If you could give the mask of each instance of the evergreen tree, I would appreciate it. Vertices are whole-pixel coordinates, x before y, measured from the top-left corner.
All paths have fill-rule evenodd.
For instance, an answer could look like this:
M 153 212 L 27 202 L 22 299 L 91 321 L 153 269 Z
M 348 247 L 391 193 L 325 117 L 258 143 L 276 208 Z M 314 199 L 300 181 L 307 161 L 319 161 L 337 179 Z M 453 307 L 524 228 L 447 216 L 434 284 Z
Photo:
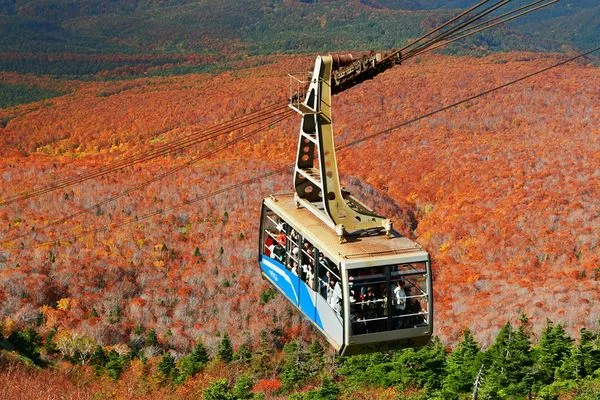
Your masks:
M 230 391 L 229 386 L 226 379 L 221 379 L 212 382 L 203 392 L 203 400 L 234 400 L 235 398 L 233 394 Z
M 38 365 L 42 364 L 42 361 L 40 357 L 39 348 L 42 342 L 41 336 L 32 328 L 27 328 L 22 331 L 15 331 L 8 337 L 8 341 L 19 353 L 28 358 L 34 363 Z
M 180 359 L 177 366 L 178 373 L 176 381 L 178 383 L 182 383 L 202 370 L 209 360 L 209 357 L 206 349 L 202 343 L 198 341 L 192 353 Z
M 260 334 L 260 340 L 258 348 L 253 352 L 251 361 L 250 368 L 253 374 L 258 377 L 262 377 L 267 376 L 272 368 L 271 358 L 273 351 L 269 341 L 268 334 L 265 330 L 262 330 Z
M 173 380 L 177 378 L 177 370 L 174 358 L 168 352 L 161 359 L 157 367 L 159 373 L 164 381 L 168 381 Z
M 233 349 L 232 344 L 227 333 L 225 333 L 219 345 L 218 350 L 218 355 L 219 359 L 227 363 L 231 362 L 233 358 Z
M 329 377 L 325 377 L 320 388 L 315 390 L 300 394 L 293 394 L 290 398 L 294 400 L 336 400 L 339 396 L 340 390 L 333 380 Z
M 324 353 L 322 345 L 316 340 L 313 340 L 309 346 L 308 351 L 308 360 L 306 368 L 306 371 L 309 376 L 314 376 L 318 374 L 323 368 L 324 362 Z
M 288 391 L 302 386 L 306 377 L 306 372 L 305 370 L 307 358 L 307 354 L 301 350 L 297 342 L 294 341 L 286 344 L 284 347 L 284 361 L 281 374 L 281 378 L 283 389 Z
M 485 370 L 484 381 L 480 392 L 483 398 L 495 399 L 510 396 L 524 395 L 529 393 L 533 382 L 532 375 L 532 367 L 533 361 L 531 351 L 531 344 L 528 331 L 526 327 L 527 319 L 523 317 L 521 327 L 516 331 L 509 322 L 500 330 L 494 343 L 485 354 L 484 359 Z
M 561 366 L 557 369 L 556 374 L 557 378 L 563 380 L 572 380 L 581 379 L 592 375 L 596 371 L 600 369 L 600 335 L 592 332 L 584 328 L 580 329 L 580 338 L 579 343 L 576 347 L 572 348 L 570 355 L 565 360 Z
M 53 354 L 57 352 L 57 350 L 55 346 L 54 339 L 58 331 L 56 327 L 53 327 L 48 333 L 45 340 L 44 347 L 47 354 Z M 0 331 L 1 333 L 1 328 Z
M 95 371 L 98 376 L 108 363 L 108 358 L 103 348 L 99 345 L 97 345 L 95 351 L 90 359 L 90 365 L 94 366 Z
M 232 396 L 237 400 L 245 400 L 253 398 L 253 394 L 251 391 L 253 384 L 252 378 L 248 374 L 243 374 L 238 378 L 234 387 L 231 392 Z
M 481 365 L 480 348 L 469 329 L 465 329 L 462 340 L 459 344 L 449 356 L 447 362 L 446 370 L 447 374 L 443 384 L 444 389 L 449 393 L 456 394 L 469 392 L 472 390 L 474 381 Z
M 553 325 L 552 321 L 548 320 L 546 326 L 534 351 L 534 356 L 535 360 L 534 367 L 535 382 L 536 392 L 542 386 L 551 384 L 554 380 L 555 373 L 556 369 L 560 367 L 565 359 L 570 355 L 573 348 L 572 344 L 573 340 L 568 335 L 560 324 L 555 326 Z
M 149 329 L 146 336 L 145 345 L 148 346 L 157 346 L 158 344 L 158 340 L 156 332 L 154 329 Z
M 107 355 L 107 360 L 105 366 L 105 370 L 108 376 L 115 380 L 119 378 L 121 374 L 124 370 L 127 363 L 127 359 L 119 354 L 115 350 L 111 350 Z
M 250 361 L 252 357 L 252 353 L 248 344 L 244 343 L 238 348 L 238 349 L 234 355 L 234 360 L 235 360 L 241 363 L 246 364 Z
M 416 351 L 406 350 L 401 353 L 398 359 L 399 363 L 395 372 L 398 376 L 403 386 L 407 388 L 412 387 L 425 388 L 429 391 L 440 389 L 445 376 L 446 358 L 445 348 L 438 337 L 435 337 L 430 343 Z M 394 379 L 388 382 L 392 383 Z
M 191 354 L 191 357 L 194 362 L 198 364 L 201 364 L 202 368 L 209 360 L 209 356 L 204 344 L 200 341 L 199 340 Z

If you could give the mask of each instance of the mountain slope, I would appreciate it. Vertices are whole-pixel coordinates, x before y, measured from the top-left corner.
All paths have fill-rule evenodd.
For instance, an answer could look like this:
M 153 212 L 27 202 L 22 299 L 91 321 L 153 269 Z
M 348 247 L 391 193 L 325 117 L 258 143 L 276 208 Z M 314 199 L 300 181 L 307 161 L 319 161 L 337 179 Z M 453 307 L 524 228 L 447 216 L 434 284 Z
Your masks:
M 399 46 L 452 15 L 459 9 L 471 5 L 472 1 L 434 2 L 412 1 L 337 1 L 315 2 L 263 0 L 149 1 L 95 1 L 39 0 L 17 1 L 13 0 L 0 3 L 0 52 L 73 53 L 182 54 L 191 53 L 210 54 L 225 58 L 242 54 L 263 54 L 287 52 L 322 52 L 359 49 L 389 49 Z M 557 50 L 564 46 L 585 48 L 597 42 L 599 23 L 599 7 L 595 1 L 586 0 L 579 2 L 561 2 L 512 23 L 508 27 L 494 30 L 450 50 L 463 52 L 467 49 L 490 50 Z M 0 63 L 0 70 L 16 70 L 30 72 L 5 63 Z M 514 7 L 524 3 L 517 0 Z

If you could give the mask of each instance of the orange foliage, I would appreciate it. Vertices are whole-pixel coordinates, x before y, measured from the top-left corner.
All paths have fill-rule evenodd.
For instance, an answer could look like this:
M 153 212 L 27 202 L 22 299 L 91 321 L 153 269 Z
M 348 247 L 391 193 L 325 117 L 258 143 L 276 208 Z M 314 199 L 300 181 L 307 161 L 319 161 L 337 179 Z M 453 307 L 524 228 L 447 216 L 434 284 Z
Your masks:
M 598 69 L 590 65 L 571 64 L 394 132 L 338 152 L 342 180 L 359 198 L 395 220 L 397 229 L 416 238 L 430 252 L 433 262 L 436 316 L 435 333 L 450 343 L 467 324 L 486 345 L 501 325 L 525 311 L 539 330 L 548 318 L 563 322 L 571 333 L 594 325 L 600 312 L 598 223 L 600 190 L 596 177 L 600 156 Z M 291 190 L 289 176 L 275 176 L 253 185 L 104 232 L 72 239 L 90 229 L 119 224 L 294 162 L 299 121 L 296 117 L 176 174 L 82 216 L 48 227 L 48 223 L 116 194 L 222 144 L 217 140 L 47 195 L 0 208 L 0 238 L 20 237 L 0 248 L 0 317 L 33 324 L 42 306 L 47 328 L 55 325 L 87 335 L 105 345 L 126 342 L 136 325 L 155 329 L 160 341 L 172 341 L 179 351 L 189 350 L 199 336 L 212 349 L 220 342 L 216 332 L 229 332 L 235 347 L 264 330 L 278 328 L 289 337 L 304 336 L 309 328 L 296 312 L 290 316 L 281 297 L 258 307 L 259 294 L 266 288 L 256 265 L 257 222 L 261 198 L 273 192 Z M 51 100 L 0 110 L 0 118 L 11 117 L 0 133 L 0 181 L 5 196 L 85 172 L 150 149 L 193 131 L 201 131 L 288 96 L 287 72 L 311 68 L 310 57 L 283 57 L 267 65 L 214 75 L 202 74 L 111 82 L 64 82 L 71 93 Z M 334 125 L 338 147 L 556 62 L 557 56 L 510 53 L 482 58 L 431 56 L 408 62 L 334 98 Z M 35 247 L 38 243 L 52 240 L 52 245 Z M 56 303 L 71 298 L 70 305 Z
M 262 379 L 256 382 L 252 390 L 257 393 L 273 394 L 281 388 L 281 381 L 276 378 L 271 379 Z

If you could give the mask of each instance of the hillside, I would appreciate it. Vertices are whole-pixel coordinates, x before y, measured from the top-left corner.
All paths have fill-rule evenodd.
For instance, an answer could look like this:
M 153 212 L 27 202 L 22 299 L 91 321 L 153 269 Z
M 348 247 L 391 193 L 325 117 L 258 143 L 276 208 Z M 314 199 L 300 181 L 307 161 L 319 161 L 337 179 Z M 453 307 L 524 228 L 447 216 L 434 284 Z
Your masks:
M 340 171 L 366 201 L 381 210 L 394 213 L 402 231 L 417 238 L 433 256 L 436 306 L 436 334 L 451 343 L 467 325 L 485 345 L 506 320 L 514 320 L 524 311 L 538 330 L 547 318 L 563 322 L 571 333 L 597 322 L 599 298 L 598 197 L 598 94 L 593 89 L 598 78 L 597 68 L 576 64 L 560 68 L 523 84 L 339 153 Z M 155 183 L 77 218 L 44 228 L 47 224 L 122 191 L 217 145 L 210 142 L 181 154 L 165 157 L 87 183 L 1 208 L 2 237 L 11 239 L 2 252 L 2 315 L 29 325 L 37 319 L 41 308 L 47 323 L 81 331 L 107 344 L 121 342 L 137 324 L 154 328 L 163 337 L 170 330 L 176 348 L 187 349 L 199 334 L 210 345 L 218 332 L 235 323 L 235 345 L 269 327 L 306 326 L 295 313 L 287 314 L 281 298 L 258 310 L 253 306 L 266 286 L 258 277 L 255 261 L 257 215 L 261 197 L 288 188 L 289 176 L 282 175 L 253 186 L 104 233 L 73 239 L 87 230 L 118 223 L 291 163 L 294 157 L 296 122 L 294 117 L 225 152 L 203 160 L 168 179 Z M 3 110 L 1 178 L 4 193 L 11 194 L 63 177 L 76 175 L 194 130 L 202 130 L 267 103 L 287 92 L 285 71 L 311 63 L 309 58 L 285 58 L 268 65 L 220 74 L 134 80 L 126 83 L 67 82 L 68 95 Z M 432 56 L 411 62 L 334 99 L 337 136 L 340 145 L 551 63 L 556 57 L 527 54 L 501 54 L 481 59 Z M 67 309 L 55 309 L 61 298 L 69 300 Z M 360 162 L 366 153 L 372 161 L 368 165 Z M 235 314 L 235 320 L 214 317 Z M 272 95 L 264 97 L 265 86 Z
M 357 49 L 391 49 L 407 42 L 473 2 L 469 1 L 362 1 L 234 0 L 206 0 L 123 1 L 9 0 L 0 2 L 0 70 L 71 77 L 106 78 L 141 76 L 148 74 L 176 74 L 231 68 L 230 62 L 252 55 L 283 53 L 310 53 Z M 531 51 L 584 50 L 594 45 L 599 34 L 600 7 L 594 0 L 577 1 L 563 1 L 508 25 L 481 34 L 448 49 L 450 53 L 485 54 L 490 51 L 525 50 Z M 525 2 L 515 1 L 514 9 Z
M 297 116 L 158 182 L 143 184 L 154 176 L 220 145 L 213 141 L 56 192 L 0 208 L 0 236 L 4 242 L 0 254 L 0 325 L 5 333 L 34 326 L 43 337 L 83 338 L 121 355 L 140 347 L 149 364 L 135 358 L 115 388 L 108 378 L 93 378 L 93 371 L 59 364 L 59 374 L 11 367 L 31 388 L 32 398 L 42 383 L 58 378 L 70 392 L 109 393 L 117 389 L 122 397 L 198 397 L 214 379 L 225 377 L 232 383 L 245 367 L 214 364 L 175 392 L 143 377 L 156 370 L 163 350 L 181 359 L 200 340 L 212 355 L 217 354 L 226 331 L 236 351 L 246 344 L 256 352 L 266 331 L 275 349 L 298 340 L 306 346 L 317 336 L 311 327 L 260 279 L 256 263 L 257 221 L 261 198 L 273 192 L 289 191 L 290 177 L 283 174 L 175 210 L 168 207 L 292 163 L 297 141 Z M 361 199 L 397 221 L 396 227 L 422 244 L 433 257 L 436 335 L 449 346 L 456 346 L 464 328 L 470 328 L 481 345 L 491 346 L 506 321 L 516 324 L 523 313 L 529 316 L 530 335 L 538 338 L 549 319 L 560 322 L 570 336 L 578 338 L 580 328 L 595 328 L 600 315 L 599 179 L 599 69 L 585 62 L 573 63 L 468 104 L 338 153 L 343 180 Z M 0 175 L 3 197 L 126 158 L 191 132 L 204 130 L 286 97 L 288 90 L 287 72 L 309 69 L 311 57 L 292 56 L 244 60 L 235 71 L 115 81 L 57 80 L 2 73 L 4 85 L 30 84 L 58 92 L 58 96 L 0 110 Z M 560 56 L 528 53 L 501 53 L 482 58 L 433 55 L 416 58 L 333 99 L 337 147 L 556 62 Z M 256 375 L 269 399 L 274 396 L 286 355 L 275 352 L 269 357 L 273 369 Z M 59 219 L 141 183 L 143 188 L 67 221 Z M 364 385 L 350 363 L 339 372 L 349 382 Z M 14 394 L 10 370 L 0 373 L 8 397 Z M 377 385 L 400 384 L 392 369 Z M 58 338 L 49 340 L 45 352 L 61 354 Z M 392 398 L 400 393 L 393 389 L 372 389 L 382 398 Z M 355 361 L 372 369 L 383 361 L 375 358 Z M 388 362 L 410 363 L 403 352 Z M 147 345 L 151 330 L 159 347 Z M 0 352 L 0 366 L 12 365 Z M 439 343 L 426 354 L 444 351 Z M 241 132 L 222 138 L 229 141 Z M 309 389 L 320 381 L 308 381 Z M 138 218 L 159 210 L 149 218 Z

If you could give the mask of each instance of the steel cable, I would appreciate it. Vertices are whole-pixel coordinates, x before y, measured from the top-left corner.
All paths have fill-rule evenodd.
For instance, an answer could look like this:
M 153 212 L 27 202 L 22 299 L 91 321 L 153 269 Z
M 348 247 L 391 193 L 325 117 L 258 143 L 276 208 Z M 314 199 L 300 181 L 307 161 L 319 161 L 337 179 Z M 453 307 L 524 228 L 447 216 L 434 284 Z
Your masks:
M 421 115 L 360 139 L 345 144 L 337 148 L 341 151 L 369 140 L 373 139 L 382 135 L 389 134 L 401 128 L 450 109 L 487 95 L 558 67 L 598 51 L 600 47 L 596 48 L 567 59 L 542 69 L 505 83 L 435 110 Z M 218 195 L 240 187 L 258 182 L 266 178 L 287 170 L 291 170 L 291 167 L 284 167 L 232 185 L 226 186 L 213 192 L 208 193 L 180 203 L 170 207 L 137 217 L 131 219 L 122 223 L 108 225 L 104 227 L 88 231 L 78 235 L 72 236 L 68 239 L 63 239 L 71 242 L 81 238 L 129 225 L 133 223 L 183 207 Z M 60 244 L 61 238 L 52 241 L 48 241 L 31 246 L 28 248 L 36 248 Z

